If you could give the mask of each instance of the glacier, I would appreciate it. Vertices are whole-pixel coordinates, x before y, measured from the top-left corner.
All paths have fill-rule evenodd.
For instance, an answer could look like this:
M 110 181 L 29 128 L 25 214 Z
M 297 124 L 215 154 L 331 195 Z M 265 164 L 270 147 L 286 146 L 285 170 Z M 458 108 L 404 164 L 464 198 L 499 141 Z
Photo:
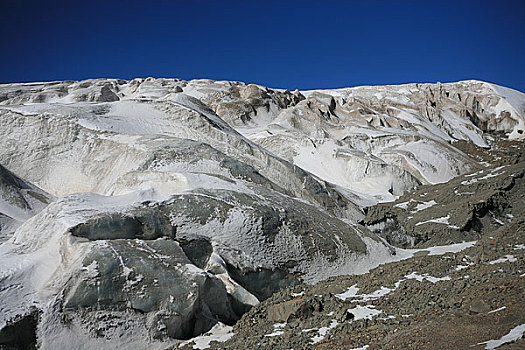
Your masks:
M 374 267 L 409 255 L 363 225 L 366 209 L 376 204 L 392 201 L 417 186 L 444 183 L 460 175 L 481 171 L 491 165 L 464 151 L 464 145 L 488 149 L 496 136 L 515 141 L 525 139 L 525 93 L 479 81 L 389 86 L 368 86 L 327 90 L 293 91 L 228 81 L 139 78 L 134 80 L 102 79 L 0 85 L 0 309 L 0 329 L 20 323 L 29 314 L 37 321 L 35 333 L 43 350 L 67 345 L 79 348 L 164 348 L 210 331 L 216 324 L 233 325 L 245 312 L 280 289 L 304 282 L 314 283 L 336 275 L 363 273 Z

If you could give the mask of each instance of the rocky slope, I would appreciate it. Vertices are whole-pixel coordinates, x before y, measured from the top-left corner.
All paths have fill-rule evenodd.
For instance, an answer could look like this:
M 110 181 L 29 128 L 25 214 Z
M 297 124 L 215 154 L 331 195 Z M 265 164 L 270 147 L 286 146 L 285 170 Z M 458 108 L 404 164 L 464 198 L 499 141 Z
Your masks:
M 110 79 L 0 85 L 0 165 L 0 228 L 5 241 L 0 247 L 0 344 L 15 344 L 24 336 L 26 345 L 37 344 L 42 348 L 164 348 L 213 329 L 228 338 L 228 330 L 242 315 L 283 288 L 313 284 L 330 277 L 365 273 L 377 265 L 410 257 L 409 247 L 421 248 L 477 239 L 523 211 L 508 204 L 522 197 L 522 149 L 525 108 L 525 94 L 495 85 L 476 81 L 293 92 L 234 82 L 148 78 L 129 81 Z M 465 212 L 454 210 L 458 202 L 469 208 Z
M 524 174 L 523 167 L 525 159 L 522 142 L 506 143 L 507 149 L 504 162 L 489 151 L 482 151 L 477 153 L 486 153 L 486 158 L 491 157 L 492 163 L 507 164 L 481 170 L 455 178 L 443 184 L 421 186 L 415 190 L 409 191 L 393 202 L 379 204 L 368 209 L 363 223 L 370 229 L 384 238 L 391 244 L 401 247 L 425 247 L 440 244 L 474 240 L 486 233 L 490 233 L 506 223 L 510 219 L 523 213 L 523 199 L 525 195 L 522 182 Z M 498 143 L 494 141 L 493 148 L 499 149 Z
M 445 348 L 464 349 L 521 349 L 525 343 L 521 338 L 525 329 L 525 318 L 522 311 L 525 292 L 525 275 L 523 235 L 525 231 L 525 217 L 521 215 L 508 224 L 478 240 L 475 245 L 459 252 L 437 255 L 423 251 L 411 259 L 379 267 L 364 275 L 358 276 L 333 277 L 314 286 L 299 285 L 280 292 L 252 309 L 237 323 L 229 340 L 222 343 L 212 343 L 211 348 L 226 349 L 416 349 L 441 349 Z

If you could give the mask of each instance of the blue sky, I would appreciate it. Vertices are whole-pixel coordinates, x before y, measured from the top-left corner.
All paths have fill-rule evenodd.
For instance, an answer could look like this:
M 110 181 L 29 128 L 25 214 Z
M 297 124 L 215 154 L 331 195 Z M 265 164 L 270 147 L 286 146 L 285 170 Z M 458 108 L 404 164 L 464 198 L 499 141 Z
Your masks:
M 20 82 L 110 77 L 128 79 L 136 77 L 176 77 L 184 79 L 201 78 L 235 80 L 291 89 L 327 88 L 371 84 L 393 84 L 409 82 L 442 82 L 469 79 L 480 79 L 525 91 L 525 1 L 518 0 L 394 1 L 284 1 L 227 1 L 213 0 L 133 1 L 56 1 L 0 0 L 0 82 Z

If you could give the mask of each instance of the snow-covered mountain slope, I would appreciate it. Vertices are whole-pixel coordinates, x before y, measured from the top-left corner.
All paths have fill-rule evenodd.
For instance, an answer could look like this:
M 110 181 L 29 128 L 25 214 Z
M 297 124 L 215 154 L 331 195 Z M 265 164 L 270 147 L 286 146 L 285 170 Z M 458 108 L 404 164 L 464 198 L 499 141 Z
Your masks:
M 388 199 L 388 191 L 398 196 L 417 180 L 423 183 L 436 183 L 448 181 L 453 177 L 476 168 L 478 165 L 453 146 L 457 140 L 465 140 L 481 147 L 488 147 L 484 132 L 499 131 L 509 133 L 509 138 L 522 138 L 524 109 L 515 109 L 516 105 L 525 101 L 525 95 L 515 91 L 502 95 L 490 84 L 469 81 L 449 84 L 414 84 L 397 86 L 369 87 L 304 92 L 307 98 L 295 106 L 280 113 L 264 132 L 252 136 L 258 143 L 317 175 L 343 187 Z M 290 146 L 280 148 L 283 143 Z
M 274 172 L 265 173 L 269 161 L 275 162 L 268 151 L 336 185 L 379 199 L 392 199 L 417 183 L 437 183 L 474 169 L 479 166 L 452 145 L 457 140 L 466 140 L 482 147 L 488 147 L 483 131 L 509 133 L 508 138 L 524 138 L 525 95 L 517 91 L 477 81 L 442 84 L 417 84 L 309 91 L 295 93 L 239 83 L 204 80 L 189 81 L 147 78 L 130 81 L 114 80 L 91 80 L 79 82 L 12 84 L 2 86 L 0 97 L 3 113 L 15 113 L 5 120 L 24 120 L 22 127 L 26 131 L 28 122 L 34 126 L 32 133 L 41 128 L 59 128 L 61 133 L 76 129 L 107 136 L 103 143 L 129 148 L 140 135 L 169 135 L 205 142 L 227 154 L 248 162 L 275 183 Z M 40 152 L 30 149 L 19 156 L 39 157 L 50 147 L 57 148 L 59 155 L 43 159 L 53 161 L 44 177 L 32 175 L 32 169 L 24 169 L 27 178 L 57 194 L 85 191 L 104 193 L 119 174 L 111 174 L 112 178 L 91 175 L 89 169 L 77 170 L 82 166 L 69 161 L 102 151 L 80 151 L 72 153 L 58 151 L 61 145 L 42 146 Z M 66 142 L 68 148 L 76 131 L 58 136 L 50 129 L 46 142 Z M 18 129 L 12 124 L 2 129 L 9 133 L 7 150 L 15 148 Z M 23 166 L 11 157 L 0 159 L 2 163 L 16 171 Z M 42 162 L 31 162 L 27 167 L 40 167 Z M 60 175 L 53 172 L 57 167 L 65 169 Z M 78 162 L 93 164 L 93 159 L 85 159 Z M 79 146 L 84 147 L 85 141 L 80 139 Z
M 379 264 L 402 258 L 402 254 L 359 223 L 365 216 L 363 209 L 380 201 L 393 200 L 416 185 L 445 182 L 456 176 L 490 165 L 460 150 L 459 144 L 490 148 L 496 135 L 522 140 L 525 94 L 478 81 L 443 84 L 420 84 L 293 92 L 234 82 L 148 78 L 129 81 L 112 79 L 0 85 L 0 164 L 55 196 L 48 195 L 17 178 L 18 191 L 2 187 L 3 210 L 18 223 L 5 233 L 12 238 L 0 246 L 0 328 L 19 315 L 37 315 L 39 345 L 48 349 L 64 343 L 74 347 L 143 348 L 147 341 L 155 348 L 208 331 L 218 322 L 231 325 L 248 309 L 281 288 L 304 282 L 313 283 L 334 275 L 362 273 Z M 11 192 L 27 198 L 30 188 L 51 202 L 45 209 L 30 202 L 28 208 L 13 202 Z

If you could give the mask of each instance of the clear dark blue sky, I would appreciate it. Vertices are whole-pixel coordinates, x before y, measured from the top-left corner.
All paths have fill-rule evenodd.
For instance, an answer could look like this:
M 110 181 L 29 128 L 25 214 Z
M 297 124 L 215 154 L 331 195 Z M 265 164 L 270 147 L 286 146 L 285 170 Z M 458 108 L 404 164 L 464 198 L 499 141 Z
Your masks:
M 128 79 L 136 77 L 164 77 L 225 79 L 259 83 L 267 86 L 295 89 L 338 87 L 368 84 L 392 84 L 408 82 L 442 82 L 466 79 L 481 79 L 525 91 L 525 0 L 390 1 L 268 0 L 251 1 L 189 0 L 155 1 L 151 0 L 57 1 L 0 0 L 0 82 L 16 82 L 113 77 Z

